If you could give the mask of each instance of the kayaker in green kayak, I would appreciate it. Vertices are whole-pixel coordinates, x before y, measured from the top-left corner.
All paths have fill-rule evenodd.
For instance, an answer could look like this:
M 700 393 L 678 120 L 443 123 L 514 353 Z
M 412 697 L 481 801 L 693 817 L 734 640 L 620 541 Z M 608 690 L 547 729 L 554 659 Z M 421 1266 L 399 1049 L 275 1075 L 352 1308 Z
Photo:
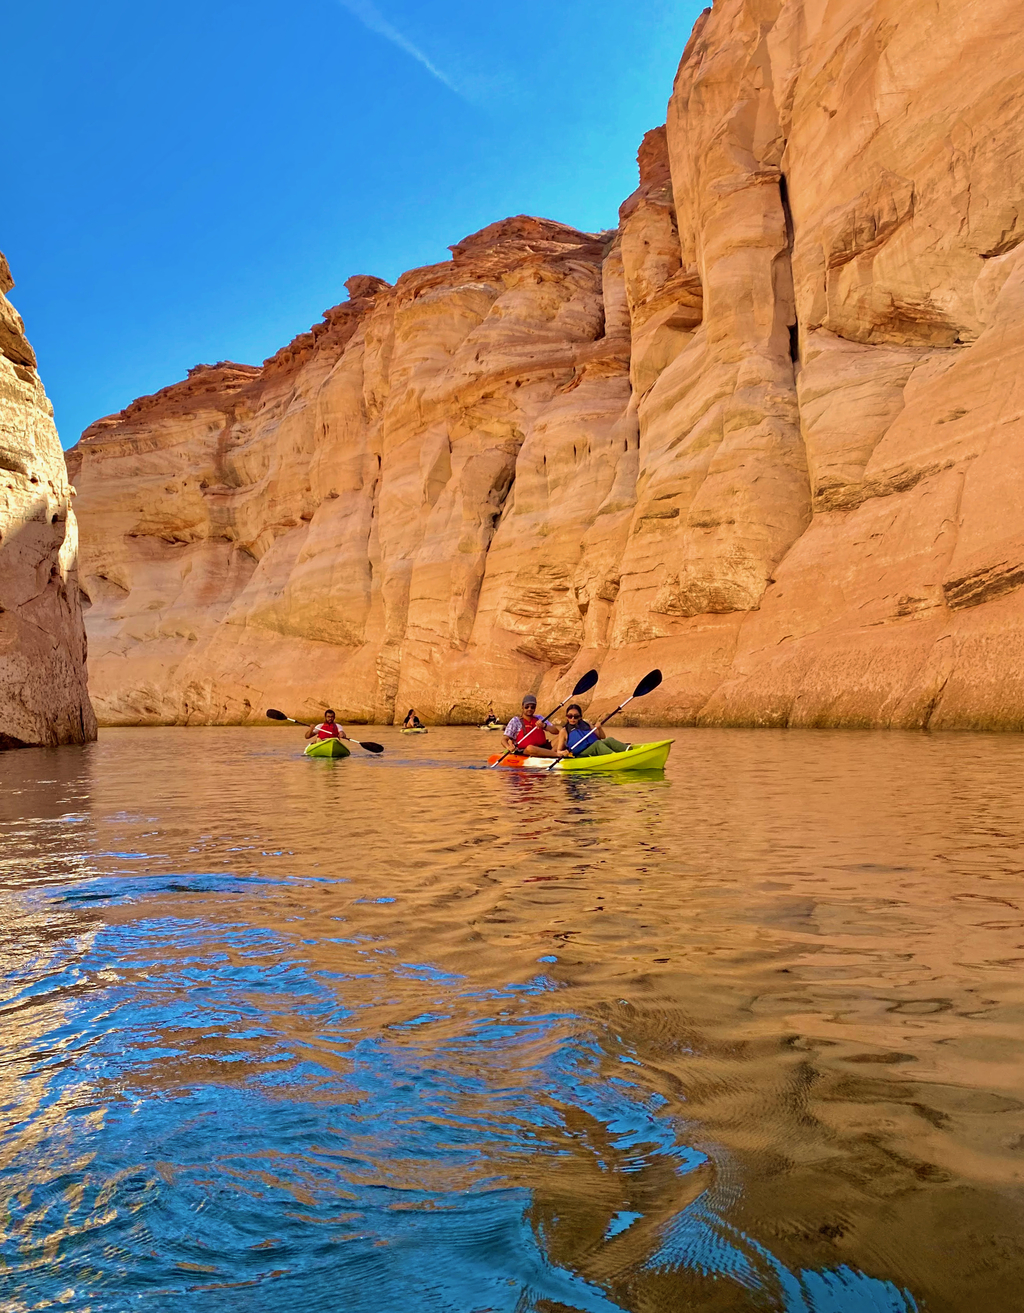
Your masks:
M 304 738 L 309 739 L 316 737 L 320 742 L 332 738 L 347 740 L 348 736 L 340 725 L 336 724 L 336 717 L 334 709 L 326 709 L 324 713 L 324 719 L 322 723 L 310 726 Z
M 529 757 L 553 757 L 571 755 L 564 750 L 560 753 L 552 748 L 546 733 L 558 734 L 557 727 L 547 720 L 536 716 L 537 699 L 532 693 L 523 697 L 521 714 L 512 718 L 505 727 L 503 741 L 510 752 Z
M 599 724 L 595 729 L 584 719 L 580 704 L 571 703 L 566 709 L 565 726 L 559 731 L 554 744 L 555 752 L 551 755 L 588 757 L 613 754 L 627 751 L 630 745 L 606 735 L 604 728 Z
M 424 727 L 413 707 L 410 708 L 403 723 L 403 728 L 408 729 L 420 729 Z

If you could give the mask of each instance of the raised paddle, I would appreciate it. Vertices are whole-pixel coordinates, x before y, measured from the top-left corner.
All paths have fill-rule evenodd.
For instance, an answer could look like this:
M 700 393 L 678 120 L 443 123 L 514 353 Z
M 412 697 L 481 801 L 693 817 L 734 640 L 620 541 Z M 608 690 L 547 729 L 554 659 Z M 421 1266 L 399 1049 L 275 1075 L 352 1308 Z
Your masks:
M 578 756 L 578 748 L 588 740 L 591 736 L 596 734 L 597 729 L 621 711 L 633 699 L 644 696 L 658 687 L 662 681 L 662 672 L 656 669 L 647 674 L 636 687 L 633 694 L 617 707 L 599 720 L 571 751 L 573 757 Z M 546 769 L 551 770 L 557 763 L 557 759 Z
M 599 676 L 596 670 L 592 669 L 581 677 L 570 694 L 555 708 L 546 716 L 542 717 L 542 721 L 547 720 L 554 715 L 573 698 L 581 696 L 592 689 L 598 681 Z M 510 748 L 490 766 L 494 768 L 502 763 L 514 751 Z
M 266 715 L 269 719 L 292 723 L 309 727 L 307 722 L 302 722 L 289 717 L 279 710 L 275 709 L 268 709 Z M 349 739 L 349 741 L 354 743 L 370 753 L 379 754 L 384 752 L 384 746 L 374 742 L 365 742 Z

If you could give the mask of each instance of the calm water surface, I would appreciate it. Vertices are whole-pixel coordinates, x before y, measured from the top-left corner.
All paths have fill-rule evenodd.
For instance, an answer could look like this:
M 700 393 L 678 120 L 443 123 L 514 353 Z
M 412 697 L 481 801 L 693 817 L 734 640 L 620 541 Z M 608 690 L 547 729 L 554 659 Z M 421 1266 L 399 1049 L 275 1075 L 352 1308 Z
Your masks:
M 650 777 L 548 778 L 470 769 L 498 737 L 454 728 L 416 739 L 374 728 L 388 753 L 338 762 L 303 760 L 298 729 L 109 730 L 90 748 L 0 754 L 0 904 L 3 938 L 0 1056 L 0 1309 L 481 1313 L 784 1310 L 788 1313 L 902 1313 L 906 1310 L 1018 1313 L 1024 1287 L 1024 741 L 1015 737 L 680 731 L 666 772 Z

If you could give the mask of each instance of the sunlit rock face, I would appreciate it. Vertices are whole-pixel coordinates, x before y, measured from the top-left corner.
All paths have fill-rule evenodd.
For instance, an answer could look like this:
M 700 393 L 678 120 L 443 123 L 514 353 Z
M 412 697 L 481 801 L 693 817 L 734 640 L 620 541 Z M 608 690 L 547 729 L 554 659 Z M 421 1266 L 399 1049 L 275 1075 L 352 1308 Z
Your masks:
M 652 723 L 1024 728 L 1024 171 L 1022 164 L 1024 34 L 1015 0 L 982 5 L 726 0 L 700 17 L 680 64 L 664 127 L 647 134 L 640 151 L 640 187 L 621 207 L 618 229 L 595 235 L 523 216 L 495 224 L 453 247 L 452 261 L 404 274 L 392 288 L 368 277 L 350 280 L 350 299 L 260 369 L 219 364 L 92 426 L 70 457 L 82 517 L 93 696 L 105 722 L 245 721 L 273 703 L 301 713 L 331 703 L 348 718 L 387 719 L 412 705 L 432 719 L 467 721 L 511 706 L 525 687 L 556 700 L 589 665 L 601 667 L 601 701 L 619 700 L 655 664 L 666 672 L 662 688 L 630 709 Z
M 0 253 L 0 750 L 25 746 L 79 743 L 95 738 L 96 722 L 85 688 L 86 645 L 77 575 L 77 530 L 66 469 L 49 402 L 37 372 L 35 355 L 25 336 L 22 320 L 5 295 L 14 286 L 6 260 Z

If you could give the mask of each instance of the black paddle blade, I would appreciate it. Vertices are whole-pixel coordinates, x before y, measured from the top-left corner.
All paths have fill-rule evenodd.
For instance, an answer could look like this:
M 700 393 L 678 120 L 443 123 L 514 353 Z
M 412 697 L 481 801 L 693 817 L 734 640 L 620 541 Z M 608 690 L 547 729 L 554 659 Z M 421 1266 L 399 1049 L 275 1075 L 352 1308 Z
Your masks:
M 656 669 L 647 674 L 640 682 L 637 686 L 632 697 L 641 697 L 651 692 L 661 684 L 663 676 L 660 670 Z
M 268 709 L 266 713 L 267 718 L 277 720 L 286 721 L 291 719 L 278 709 Z
M 597 683 L 599 678 L 597 670 L 591 669 L 580 678 L 573 690 L 572 696 L 580 696 L 591 690 Z
M 376 754 L 383 753 L 384 749 L 383 745 L 373 742 L 359 741 L 359 746 L 369 752 Z

